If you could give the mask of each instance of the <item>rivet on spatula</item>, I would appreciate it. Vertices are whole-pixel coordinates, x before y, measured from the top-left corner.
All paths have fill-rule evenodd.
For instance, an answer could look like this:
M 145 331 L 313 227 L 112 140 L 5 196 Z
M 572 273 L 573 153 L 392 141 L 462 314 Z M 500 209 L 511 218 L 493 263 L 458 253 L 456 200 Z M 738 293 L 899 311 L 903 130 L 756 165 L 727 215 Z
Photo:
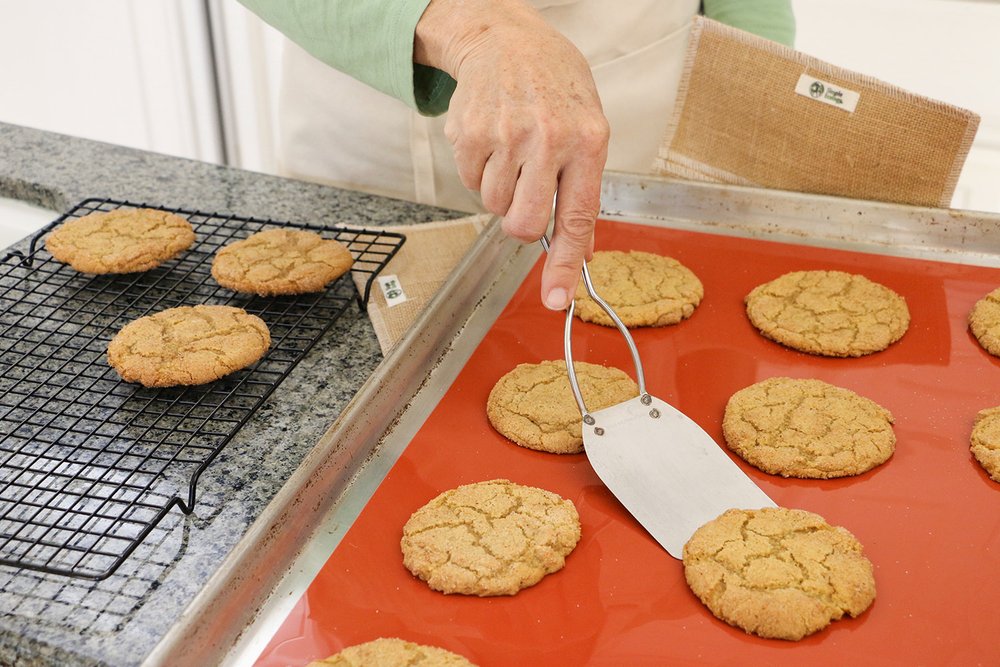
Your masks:
M 594 432 L 596 435 L 600 436 L 604 434 L 604 429 L 600 427 L 595 427 Z
M 596 424 L 594 418 L 589 414 L 587 414 L 583 416 L 583 420 L 585 424 L 590 425 Z
M 649 412 L 649 415 L 654 419 L 659 417 L 660 413 L 658 409 L 654 408 Z
M 646 405 L 650 405 L 652 400 L 651 396 L 648 394 L 644 394 L 640 399 L 642 404 Z

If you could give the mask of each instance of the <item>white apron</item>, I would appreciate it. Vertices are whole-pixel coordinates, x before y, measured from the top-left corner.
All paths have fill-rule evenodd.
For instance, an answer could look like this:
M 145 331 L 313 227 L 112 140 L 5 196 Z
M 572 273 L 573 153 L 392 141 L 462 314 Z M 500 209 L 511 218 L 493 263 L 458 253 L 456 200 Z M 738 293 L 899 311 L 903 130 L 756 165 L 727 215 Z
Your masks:
M 484 211 L 479 195 L 461 186 L 450 145 L 444 135 L 445 116 L 430 118 L 419 115 L 403 103 L 321 63 L 290 42 L 285 49 L 280 100 L 278 161 L 283 175 L 464 211 Z M 612 132 L 606 169 L 650 173 L 672 110 L 683 66 L 689 25 L 699 6 L 698 0 L 536 0 L 535 4 L 550 23 L 578 47 L 589 62 Z

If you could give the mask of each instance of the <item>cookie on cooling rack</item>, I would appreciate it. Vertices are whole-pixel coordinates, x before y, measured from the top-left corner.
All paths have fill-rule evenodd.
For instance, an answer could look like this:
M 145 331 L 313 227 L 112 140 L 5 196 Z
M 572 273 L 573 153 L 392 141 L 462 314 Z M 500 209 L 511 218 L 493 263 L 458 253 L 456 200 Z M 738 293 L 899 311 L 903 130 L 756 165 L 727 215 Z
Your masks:
M 447 594 L 454 593 L 482 596 L 513 595 L 564 567 L 566 557 L 575 547 L 581 536 L 579 516 L 572 502 L 546 490 L 517 484 L 504 478 L 460 486 L 442 493 L 414 513 L 404 526 L 401 547 L 405 567 L 433 589 Z
M 797 640 L 820 630 L 847 614 L 856 618 L 872 604 L 876 593 L 872 566 L 857 539 L 844 528 L 831 526 L 820 516 L 803 510 L 780 508 L 766 508 L 757 510 L 729 510 L 699 528 L 684 547 L 683 562 L 686 581 L 691 589 L 716 617 L 751 634 L 774 639 Z
M 522 447 L 558 454 L 583 452 L 581 414 L 570 385 L 565 361 L 558 360 L 529 364 L 520 364 L 497 381 L 487 400 L 487 415 L 491 424 L 498 432 Z M 638 395 L 638 385 L 621 369 L 582 362 L 573 362 L 585 404 L 589 410 L 599 410 L 625 401 Z
M 148 387 L 160 387 L 202 384 L 216 380 L 256 362 L 270 347 L 270 333 L 264 321 L 240 308 L 218 305 L 199 305 L 172 308 L 135 320 L 121 329 L 108 346 L 108 361 L 126 382 L 136 382 Z
M 96 212 L 63 223 L 45 238 L 45 247 L 54 258 L 83 273 L 102 274 L 117 274 L 139 272 L 151 269 L 172 258 L 193 244 L 195 235 L 189 222 L 180 216 L 166 211 L 143 208 L 122 208 L 104 212 Z
M 969 328 L 981 346 L 992 355 L 1000 356 L 1000 287 L 985 296 L 975 304 L 969 315 Z
M 727 446 L 752 465 L 771 474 L 800 478 L 833 478 L 860 474 L 885 462 L 893 455 L 896 438 L 893 430 L 891 413 L 874 402 L 851 391 L 816 379 L 797 379 L 778 377 L 759 382 L 734 393 L 726 405 L 723 422 L 723 432 Z
M 692 271 L 673 258 L 646 252 L 596 251 L 587 266 L 597 294 L 608 303 L 627 327 L 655 327 L 675 324 L 691 316 L 704 294 L 702 283 Z M 581 320 L 614 327 L 613 321 L 588 294 L 582 279 L 577 287 L 574 312 Z
M 974 457 L 987 472 L 993 481 L 1000 482 L 1000 406 L 980 411 L 977 415 L 972 432 L 970 449 Z
M 211 273 L 219 284 L 232 290 L 264 296 L 301 294 L 322 291 L 328 284 L 348 271 L 353 264 L 354 259 L 347 247 L 335 240 L 322 238 L 319 234 L 310 231 L 289 229 L 268 229 L 254 234 L 243 240 L 228 244 L 217 253 L 213 261 Z
M 840 357 L 856 357 L 880 351 L 901 338 L 909 326 L 910 316 L 905 300 L 894 291 L 861 275 L 837 271 L 812 270 L 791 272 L 753 289 L 746 297 L 746 310 L 751 323 L 766 337 L 796 350 L 818 355 Z
M 379 638 L 368 642 L 348 647 L 328 658 L 309 663 L 306 667 L 476 667 L 472 663 L 462 656 L 437 647 L 422 645 L 396 638 Z

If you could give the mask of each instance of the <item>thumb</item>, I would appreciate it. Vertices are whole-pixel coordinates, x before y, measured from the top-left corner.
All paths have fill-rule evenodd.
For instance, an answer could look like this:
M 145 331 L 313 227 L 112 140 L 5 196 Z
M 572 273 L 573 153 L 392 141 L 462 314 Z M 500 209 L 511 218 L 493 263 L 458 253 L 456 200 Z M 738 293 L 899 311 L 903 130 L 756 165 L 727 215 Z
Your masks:
M 542 301 L 549 309 L 565 309 L 572 300 L 579 282 L 584 259 L 592 253 L 594 228 L 600 206 L 601 180 L 603 160 L 603 154 L 600 159 L 576 161 L 565 166 L 560 176 L 555 209 L 555 222 L 550 253 L 543 268 L 542 281 Z
M 593 246 L 594 227 L 599 206 L 598 199 L 567 202 L 564 194 L 556 202 L 556 220 L 550 250 L 542 273 L 542 300 L 546 307 L 555 310 L 565 309 L 573 298 L 580 279 L 583 262 L 590 253 Z

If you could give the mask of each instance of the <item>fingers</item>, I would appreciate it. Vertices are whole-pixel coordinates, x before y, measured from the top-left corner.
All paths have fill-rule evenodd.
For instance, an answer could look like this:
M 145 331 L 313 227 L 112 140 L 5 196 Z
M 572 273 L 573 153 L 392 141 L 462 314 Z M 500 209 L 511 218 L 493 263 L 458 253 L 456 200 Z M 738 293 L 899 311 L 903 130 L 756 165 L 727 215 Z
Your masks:
M 506 234 L 523 242 L 533 242 L 545 234 L 552 214 L 552 203 L 558 189 L 554 228 L 550 251 L 542 274 L 542 302 L 550 309 L 561 310 L 567 307 L 575 292 L 583 262 L 592 256 L 594 245 L 593 231 L 600 204 L 601 178 L 606 155 L 606 137 L 602 142 L 599 137 L 590 151 L 580 150 L 565 166 L 554 160 L 537 159 L 521 164 L 515 153 L 501 147 L 494 151 L 485 162 L 479 175 L 470 178 L 479 182 L 484 205 L 490 212 L 503 217 L 502 228 Z M 475 162 L 470 160 L 465 167 L 470 173 L 476 171 Z
M 502 223 L 502 228 L 507 235 L 526 243 L 537 241 L 547 230 L 552 211 L 552 203 L 556 192 L 558 168 L 555 164 L 531 162 L 523 166 L 517 181 L 513 198 Z
M 544 234 L 552 214 L 553 201 L 558 187 L 553 239 L 542 277 L 542 301 L 552 309 L 566 308 L 575 290 L 583 261 L 593 253 L 593 227 L 599 207 L 601 175 L 606 158 L 610 131 L 587 60 L 570 41 L 550 27 L 538 13 L 511 10 L 517 3 L 489 3 L 489 15 L 477 16 L 475 24 L 482 27 L 449 71 L 457 81 L 444 131 L 453 148 L 460 177 L 464 186 L 479 191 L 486 209 L 503 217 L 502 229 L 510 236 L 524 242 L 533 242 Z M 419 58 L 421 51 L 416 44 L 414 54 Z
M 487 210 L 499 216 L 506 216 L 511 206 L 519 176 L 521 168 L 519 161 L 515 161 L 510 151 L 503 149 L 499 149 L 490 156 L 484 167 L 480 189 L 483 204 Z
M 506 216 L 512 203 L 522 167 L 525 162 L 538 158 L 536 127 L 529 117 L 516 114 L 496 115 L 494 109 L 483 111 L 479 106 L 472 109 L 463 108 L 452 113 L 445 125 L 445 134 L 452 145 L 460 179 L 465 187 L 479 191 L 484 205 L 487 210 L 501 217 Z
M 484 134 L 466 131 L 460 118 L 460 114 L 456 112 L 451 115 L 446 122 L 444 130 L 445 136 L 452 145 L 454 157 L 461 183 L 468 189 L 474 191 L 481 191 L 484 171 L 487 162 L 491 156 L 493 147 Z

